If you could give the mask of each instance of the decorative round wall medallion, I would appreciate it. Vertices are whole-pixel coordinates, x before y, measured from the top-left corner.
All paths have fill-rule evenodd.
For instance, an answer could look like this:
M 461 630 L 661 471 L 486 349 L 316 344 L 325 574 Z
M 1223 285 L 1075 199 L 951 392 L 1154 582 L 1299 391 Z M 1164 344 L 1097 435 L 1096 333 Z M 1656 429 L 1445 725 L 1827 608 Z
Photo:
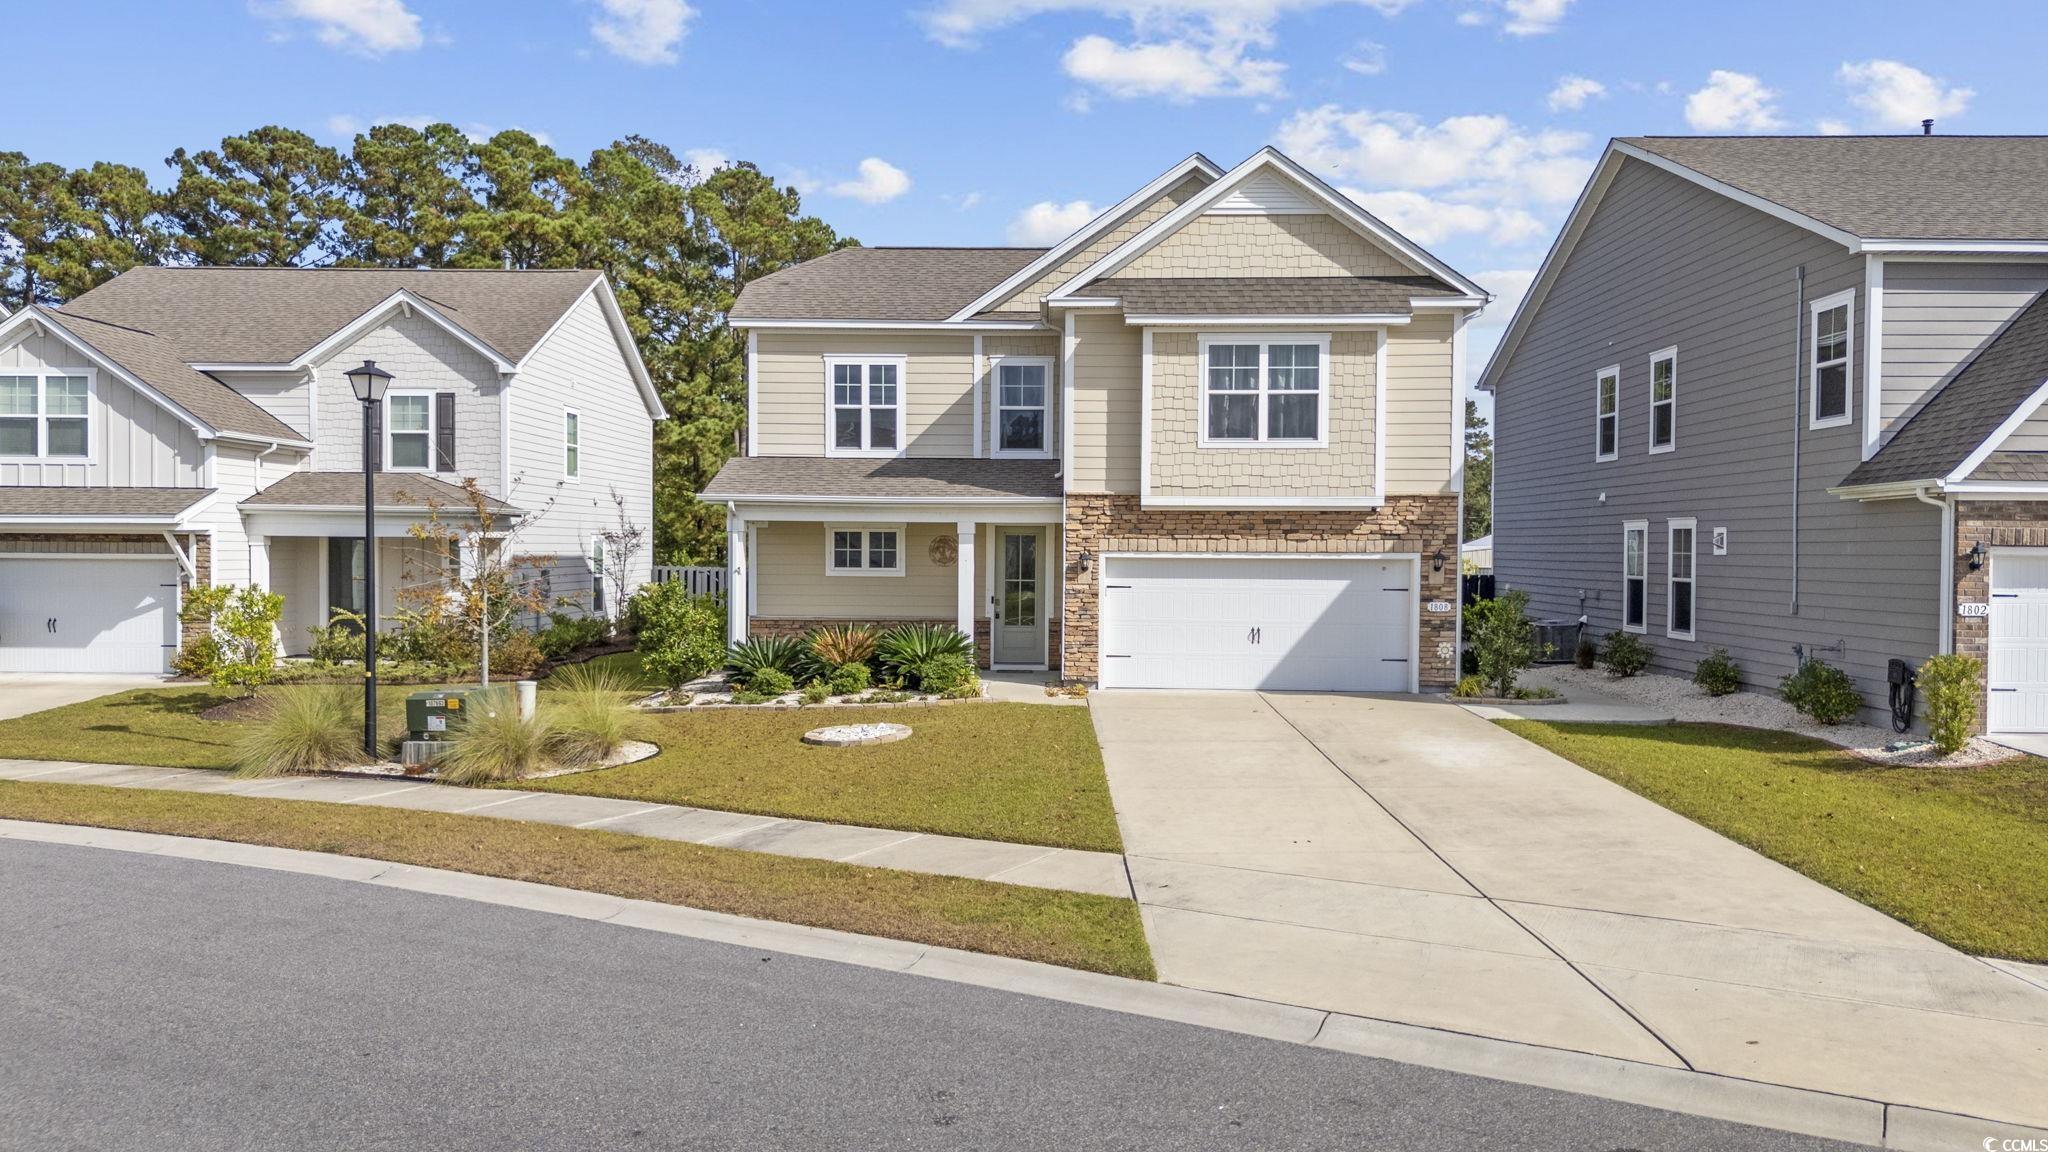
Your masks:
M 934 565 L 940 567 L 950 567 L 956 564 L 958 557 L 958 541 L 954 535 L 939 535 L 932 540 L 928 552 L 929 558 Z

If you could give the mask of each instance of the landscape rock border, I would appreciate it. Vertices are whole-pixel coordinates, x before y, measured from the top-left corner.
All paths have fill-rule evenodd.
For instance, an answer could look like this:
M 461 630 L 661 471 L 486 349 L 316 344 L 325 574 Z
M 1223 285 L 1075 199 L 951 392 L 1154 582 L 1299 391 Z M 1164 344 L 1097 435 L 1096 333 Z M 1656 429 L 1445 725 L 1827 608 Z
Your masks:
M 860 724 L 832 725 L 811 730 L 803 734 L 801 741 L 808 745 L 840 748 L 876 745 L 901 741 L 910 737 L 914 731 L 908 726 L 891 722 L 877 722 Z

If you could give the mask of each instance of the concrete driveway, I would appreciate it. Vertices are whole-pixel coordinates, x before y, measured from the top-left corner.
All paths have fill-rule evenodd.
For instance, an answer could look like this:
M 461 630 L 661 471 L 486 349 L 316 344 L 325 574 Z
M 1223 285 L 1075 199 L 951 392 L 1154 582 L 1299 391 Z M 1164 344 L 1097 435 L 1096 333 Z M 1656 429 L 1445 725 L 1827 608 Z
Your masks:
M 1420 698 L 1297 694 L 1101 692 L 1091 702 L 1137 895 L 1162 979 L 1178 984 L 1535 1044 L 2039 1125 L 2048 1118 L 2048 982 L 2039 971 L 1972 959 L 1453 706 Z
M 82 702 L 119 692 L 163 684 L 164 678 L 159 676 L 104 674 L 52 674 L 0 673 L 0 721 L 70 704 Z

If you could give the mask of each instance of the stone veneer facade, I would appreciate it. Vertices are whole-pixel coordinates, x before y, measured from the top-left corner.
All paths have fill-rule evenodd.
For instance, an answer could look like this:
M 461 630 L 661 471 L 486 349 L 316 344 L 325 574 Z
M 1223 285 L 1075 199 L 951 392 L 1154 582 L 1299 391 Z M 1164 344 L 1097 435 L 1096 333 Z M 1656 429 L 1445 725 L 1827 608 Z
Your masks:
M 1456 560 L 1460 533 L 1460 500 L 1455 494 L 1391 497 L 1380 508 L 1235 510 L 1142 508 L 1136 495 L 1068 495 L 1063 548 L 1064 618 L 1063 678 L 1094 682 L 1098 673 L 1099 612 L 1095 574 L 1081 572 L 1080 555 L 1108 552 L 1185 552 L 1334 554 L 1357 553 L 1418 554 L 1423 558 L 1417 608 L 1420 623 L 1418 680 L 1424 690 L 1448 688 L 1456 679 L 1456 612 L 1430 613 L 1425 606 L 1430 601 L 1458 602 L 1460 591 Z M 1443 571 L 1432 571 L 1431 556 L 1440 551 L 1446 556 Z

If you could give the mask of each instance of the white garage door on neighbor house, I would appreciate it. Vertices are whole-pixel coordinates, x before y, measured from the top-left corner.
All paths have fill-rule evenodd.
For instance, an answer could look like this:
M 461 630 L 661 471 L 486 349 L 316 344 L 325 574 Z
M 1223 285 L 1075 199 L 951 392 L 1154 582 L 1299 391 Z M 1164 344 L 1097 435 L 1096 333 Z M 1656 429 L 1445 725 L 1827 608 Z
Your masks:
M 96 555 L 91 558 L 0 558 L 0 672 L 157 673 L 165 671 L 176 642 L 177 564 L 161 556 L 136 557 Z
M 1415 561 L 1406 558 L 1346 557 L 1108 556 L 1102 562 L 1099 684 L 1106 688 L 1249 689 L 1412 692 L 1416 626 Z
M 1996 549 L 1991 557 L 1987 731 L 2016 733 L 2048 731 L 2048 550 Z

